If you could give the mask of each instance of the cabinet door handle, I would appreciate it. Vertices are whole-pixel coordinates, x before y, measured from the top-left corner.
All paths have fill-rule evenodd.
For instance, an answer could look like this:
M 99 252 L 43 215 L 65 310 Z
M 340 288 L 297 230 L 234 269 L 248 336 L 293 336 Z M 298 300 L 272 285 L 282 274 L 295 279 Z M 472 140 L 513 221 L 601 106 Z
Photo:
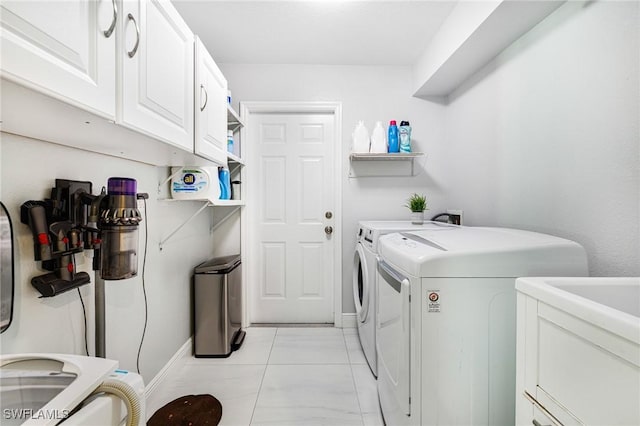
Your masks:
M 136 20 L 135 20 L 134 16 L 130 13 L 128 15 L 128 19 L 134 23 L 136 31 L 136 42 L 134 46 L 132 51 L 128 52 L 127 52 L 129 57 L 132 58 L 134 57 L 137 51 L 139 45 L 140 39 L 140 30 Z
M 103 32 L 104 36 L 108 39 L 112 34 L 115 28 L 117 20 L 117 16 L 118 12 L 117 7 L 116 0 L 112 0 L 113 13 L 113 17 L 112 22 L 109 28 Z
M 206 90 L 206 89 L 203 84 L 200 85 L 201 89 L 201 92 L 204 91 L 205 99 L 204 104 L 200 109 L 201 113 L 204 110 L 207 104 L 208 100 L 208 94 Z
M 533 419 L 532 422 L 534 426 L 547 426 L 547 425 L 542 425 L 542 424 L 535 419 Z M 548 425 L 548 426 L 550 426 L 552 425 Z

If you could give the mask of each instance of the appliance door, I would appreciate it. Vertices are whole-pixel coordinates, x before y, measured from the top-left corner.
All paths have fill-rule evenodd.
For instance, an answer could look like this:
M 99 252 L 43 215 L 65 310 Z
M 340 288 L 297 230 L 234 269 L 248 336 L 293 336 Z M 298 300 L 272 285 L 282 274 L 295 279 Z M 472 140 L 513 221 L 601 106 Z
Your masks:
M 364 247 L 361 243 L 357 243 L 353 261 L 353 288 L 355 305 L 357 317 L 360 323 L 364 323 L 367 319 L 370 309 L 369 304 L 370 296 L 369 292 L 372 291 L 373 284 L 369 279 L 369 267 L 373 265 L 367 265 L 367 258 Z
M 382 260 L 378 260 L 377 268 L 378 276 L 378 317 L 376 326 L 378 357 L 378 388 L 381 407 L 387 424 L 397 424 L 407 420 L 401 417 L 410 415 L 410 347 L 411 343 L 410 332 L 410 280 Z

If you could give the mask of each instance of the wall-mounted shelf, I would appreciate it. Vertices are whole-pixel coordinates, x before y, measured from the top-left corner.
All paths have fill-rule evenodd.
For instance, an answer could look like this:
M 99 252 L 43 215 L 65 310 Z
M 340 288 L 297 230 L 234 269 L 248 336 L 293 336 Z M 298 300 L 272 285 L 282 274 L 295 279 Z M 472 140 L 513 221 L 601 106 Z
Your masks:
M 237 112 L 229 105 L 227 105 L 228 128 L 230 130 L 236 131 L 240 128 L 244 126 L 244 122 L 241 119 Z
M 196 212 L 165 237 L 164 239 L 160 241 L 159 246 L 160 250 L 162 250 L 164 246 L 176 233 L 208 207 L 233 207 L 233 209 L 214 225 L 210 230 L 212 232 L 217 228 L 236 212 L 236 211 L 246 204 L 241 200 L 228 200 L 198 199 L 190 200 L 168 199 L 158 199 L 158 201 L 177 202 L 193 201 L 204 203 Z
M 418 152 L 412 152 L 410 153 L 354 153 L 350 154 L 350 160 L 353 161 L 411 161 L 415 158 L 422 157 L 426 154 Z
M 350 154 L 350 165 L 349 178 L 364 177 L 409 177 L 418 175 L 418 169 L 415 164 L 415 160 L 424 158 L 426 154 L 419 152 L 413 152 L 409 153 L 354 153 Z M 389 164 L 389 166 L 381 166 L 385 163 Z

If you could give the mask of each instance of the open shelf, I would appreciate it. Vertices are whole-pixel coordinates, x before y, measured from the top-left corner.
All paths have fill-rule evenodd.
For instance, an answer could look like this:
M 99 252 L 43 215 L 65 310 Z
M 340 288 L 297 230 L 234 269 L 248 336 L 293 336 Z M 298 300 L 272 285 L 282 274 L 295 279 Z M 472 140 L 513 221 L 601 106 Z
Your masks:
M 350 154 L 350 160 L 353 161 L 409 161 L 414 159 L 425 155 L 424 153 L 416 152 L 409 153 L 354 153 Z
M 412 177 L 418 175 L 419 169 L 415 164 L 416 159 L 424 158 L 426 154 L 419 152 L 413 152 L 409 153 L 354 153 L 350 154 L 350 161 L 349 178 L 374 177 Z
M 244 122 L 241 119 L 237 112 L 229 105 L 227 105 L 227 113 L 228 129 L 231 130 L 235 131 L 244 126 Z
M 239 164 L 240 165 L 244 165 L 244 160 L 241 158 L 231 153 L 229 153 L 227 154 L 228 162 L 233 163 Z

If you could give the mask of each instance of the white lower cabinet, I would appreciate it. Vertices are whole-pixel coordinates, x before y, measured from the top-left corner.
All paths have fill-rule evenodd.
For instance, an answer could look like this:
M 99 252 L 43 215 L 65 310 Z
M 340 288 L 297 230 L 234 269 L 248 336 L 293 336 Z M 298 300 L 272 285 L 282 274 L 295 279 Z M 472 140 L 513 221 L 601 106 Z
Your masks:
M 121 78 L 119 94 L 118 123 L 188 151 L 193 151 L 194 67 L 194 35 L 173 6 L 169 0 L 143 0 L 137 1 L 124 0 L 122 5 L 120 62 L 121 66 Z
M 2 56 L 0 63 L 1 74 L 3 78 L 38 91 L 111 120 L 116 117 L 116 39 L 117 3 L 111 0 L 88 1 L 84 0 L 46 1 L 4 1 L 0 2 L 0 49 Z
M 565 426 L 582 425 L 635 426 L 640 424 L 640 353 L 638 344 L 610 330 L 591 316 L 580 318 L 565 311 L 562 305 L 553 306 L 524 293 L 518 292 L 517 299 L 516 413 L 517 424 L 524 426 L 558 425 Z
M 196 60 L 195 73 L 195 97 L 196 101 L 195 116 L 195 129 L 194 150 L 195 154 L 215 162 L 221 165 L 227 165 L 227 81 L 224 76 L 199 38 L 195 39 L 195 56 Z

